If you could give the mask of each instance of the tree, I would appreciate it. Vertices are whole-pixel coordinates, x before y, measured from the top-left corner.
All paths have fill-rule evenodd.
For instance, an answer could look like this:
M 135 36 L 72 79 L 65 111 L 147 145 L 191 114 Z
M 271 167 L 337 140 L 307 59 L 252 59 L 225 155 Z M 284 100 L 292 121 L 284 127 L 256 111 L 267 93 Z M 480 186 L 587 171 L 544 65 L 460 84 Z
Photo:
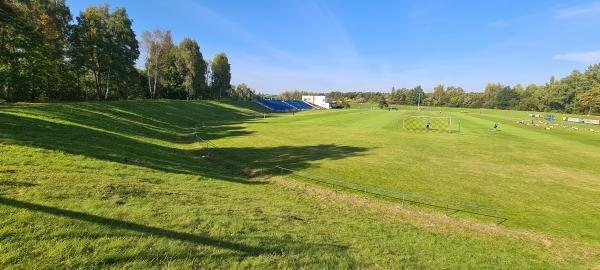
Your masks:
M 146 31 L 142 33 L 142 45 L 144 49 L 146 58 L 145 66 L 148 82 L 148 89 L 149 97 L 153 99 L 157 97 L 158 84 L 163 71 L 161 68 L 164 68 L 167 64 L 170 52 L 174 46 L 172 42 L 171 33 L 169 30 L 164 31 L 156 28 L 153 32 L 148 32 Z
M 405 88 L 397 89 L 395 89 L 393 88 L 389 96 L 390 100 L 391 103 L 398 104 L 406 104 L 407 94 L 409 90 Z
M 211 66 L 211 86 L 213 90 L 213 98 L 222 98 L 224 93 L 226 93 L 231 88 L 230 79 L 231 81 L 230 65 L 227 57 L 225 53 L 218 53 L 213 59 Z
M 196 41 L 188 38 L 186 38 L 180 42 L 177 57 L 177 69 L 183 79 L 183 85 L 186 91 L 188 100 L 202 95 L 202 93 L 207 87 L 205 73 L 206 75 L 206 64 L 203 58 L 198 45 Z
M 580 96 L 579 97 L 579 101 L 584 105 L 588 107 L 588 115 L 590 115 L 595 109 L 596 111 L 600 110 L 600 84 L 596 85 L 589 90 L 584 93 Z
M 71 16 L 69 9 L 62 0 L 51 1 L 34 0 L 30 1 L 0 1 L 0 57 L 0 84 L 3 90 L 0 94 L 10 101 L 19 101 L 26 100 L 35 101 L 39 98 L 59 98 L 58 89 L 66 89 L 72 80 L 66 78 L 69 74 L 65 60 L 65 50 L 69 35 Z
M 254 90 L 253 90 L 244 83 L 242 83 L 233 89 L 232 88 L 232 93 L 229 95 L 233 98 L 239 100 L 252 100 L 256 94 L 255 94 Z
M 504 87 L 504 86 L 498 83 L 494 84 L 489 83 L 485 87 L 484 92 L 482 96 L 483 105 L 482 106 L 486 108 L 495 108 L 497 103 L 497 97 L 498 93 L 500 93 Z
M 454 107 L 466 107 L 465 102 L 465 93 L 463 88 L 459 87 L 449 86 L 446 91 L 446 95 L 447 101 L 445 105 L 447 106 Z
M 444 86 L 440 84 L 435 87 L 433 92 L 431 96 L 432 101 L 434 106 L 442 106 L 447 105 L 448 101 L 448 97 L 445 91 Z
M 110 88 L 114 88 L 121 98 L 127 98 L 127 93 L 133 88 L 139 85 L 135 78 L 138 74 L 135 68 L 135 62 L 139 56 L 139 48 L 137 40 L 132 28 L 132 22 L 123 8 L 116 8 L 110 16 L 108 20 L 109 40 L 108 44 L 109 46 L 108 66 L 106 88 L 104 99 L 108 100 Z
M 515 107 L 516 104 L 518 104 L 518 97 L 519 97 L 516 91 L 512 88 L 508 86 L 504 86 L 496 95 L 495 104 L 494 103 L 494 108 L 503 109 L 507 109 Z
M 126 80 L 136 73 L 134 63 L 139 55 L 138 44 L 131 26 L 131 21 L 124 9 L 119 8 L 110 14 L 108 4 L 98 7 L 88 7 L 78 16 L 71 40 L 72 45 L 71 54 L 72 61 L 77 67 L 92 74 L 94 88 L 98 99 L 108 100 L 111 88 L 116 89 L 120 86 L 127 85 Z
M 420 100 L 424 99 L 425 95 L 425 94 L 421 86 L 418 86 L 414 88 L 409 90 L 407 93 L 406 98 L 408 106 L 409 105 L 417 105 L 420 101 Z
M 387 102 L 386 101 L 385 97 L 382 95 L 381 95 L 378 102 L 378 106 L 380 109 L 387 108 L 389 106 Z

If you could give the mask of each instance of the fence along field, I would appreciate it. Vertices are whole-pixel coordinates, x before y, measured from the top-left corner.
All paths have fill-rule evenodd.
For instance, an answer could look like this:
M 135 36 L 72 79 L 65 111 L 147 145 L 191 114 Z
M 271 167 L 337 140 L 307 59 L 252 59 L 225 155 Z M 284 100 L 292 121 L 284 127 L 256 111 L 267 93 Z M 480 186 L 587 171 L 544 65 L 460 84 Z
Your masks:
M 361 193 L 392 200 L 401 204 L 409 204 L 425 206 L 445 211 L 447 214 L 452 215 L 459 212 L 479 216 L 493 218 L 497 224 L 501 224 L 507 221 L 509 218 L 501 216 L 501 209 L 497 208 L 493 208 L 473 203 L 469 203 L 424 195 L 420 195 L 406 192 L 391 190 L 375 186 L 359 184 L 351 181 L 327 178 L 322 178 L 315 176 L 309 176 L 292 169 L 278 165 L 273 168 L 253 168 L 268 171 L 278 172 L 282 175 L 288 175 L 289 177 L 312 181 L 312 182 L 352 191 L 357 191 Z M 224 162 L 230 165 L 232 164 L 238 168 L 248 168 L 249 164 L 231 159 L 232 153 L 227 154 L 220 150 L 218 146 L 211 141 L 203 138 L 199 135 L 198 127 L 194 127 L 194 136 L 202 146 L 212 154 L 221 158 L 219 161 Z M 285 161 L 280 164 L 285 166 Z M 202 126 L 207 125 L 204 122 Z M 229 160 L 222 160 L 225 158 Z

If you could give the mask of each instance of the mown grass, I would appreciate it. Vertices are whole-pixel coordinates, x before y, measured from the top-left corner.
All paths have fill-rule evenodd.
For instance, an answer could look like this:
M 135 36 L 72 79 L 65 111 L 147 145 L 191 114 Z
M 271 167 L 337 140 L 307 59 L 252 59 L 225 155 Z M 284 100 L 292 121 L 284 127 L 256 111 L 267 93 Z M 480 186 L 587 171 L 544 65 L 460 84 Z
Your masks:
M 600 243 L 600 213 L 598 206 L 600 199 L 600 168 L 595 163 L 600 157 L 600 134 L 557 127 L 553 131 L 516 124 L 517 119 L 527 119 L 527 112 L 517 112 L 486 110 L 462 113 L 457 110 L 422 112 L 406 110 L 398 112 L 381 110 L 359 109 L 334 112 L 314 111 L 290 117 L 281 117 L 262 124 L 253 125 L 248 128 L 254 136 L 227 138 L 216 141 L 219 146 L 253 144 L 263 146 L 286 145 L 337 144 L 358 146 L 368 150 L 359 155 L 337 160 L 316 160 L 307 168 L 296 168 L 282 160 L 282 166 L 289 167 L 309 174 L 375 185 L 395 190 L 481 204 L 501 208 L 503 215 L 510 219 L 506 226 L 533 230 L 553 235 L 587 242 Z M 460 121 L 461 133 L 433 133 L 404 131 L 400 127 L 399 120 L 414 114 L 451 116 L 456 124 Z M 492 131 L 493 122 L 500 122 L 499 132 Z M 260 160 L 259 156 L 253 156 L 250 160 Z
M 461 134 L 420 134 L 398 130 L 397 120 L 413 111 L 392 112 L 366 109 L 304 112 L 296 115 L 274 115 L 264 119 L 261 109 L 251 103 L 232 103 L 165 101 L 132 101 L 97 103 L 3 105 L 0 110 L 0 268 L 332 268 L 513 268 L 530 269 L 553 268 L 591 268 L 599 266 L 598 221 L 599 182 L 593 160 L 598 158 L 598 134 L 564 130 L 545 131 L 512 125 L 512 119 L 524 113 L 488 111 L 465 114 L 454 111 L 442 112 L 461 119 Z M 502 208 L 510 221 L 502 226 L 469 217 L 448 217 L 443 214 L 329 189 L 282 175 L 270 176 L 266 173 L 278 164 L 316 175 L 383 186 L 392 189 L 480 203 Z M 220 149 L 208 152 L 194 137 L 194 126 L 200 136 L 214 142 Z M 500 132 L 490 132 L 491 121 L 502 121 Z

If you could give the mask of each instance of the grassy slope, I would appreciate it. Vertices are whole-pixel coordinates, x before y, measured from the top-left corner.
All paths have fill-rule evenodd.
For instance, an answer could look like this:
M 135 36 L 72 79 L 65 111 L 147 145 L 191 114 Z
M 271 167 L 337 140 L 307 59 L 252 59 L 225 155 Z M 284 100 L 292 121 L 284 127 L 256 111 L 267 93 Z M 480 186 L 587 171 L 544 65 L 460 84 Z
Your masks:
M 46 267 L 51 268 L 94 267 L 137 268 L 160 267 L 294 267 L 325 268 L 353 267 L 386 268 L 587 268 L 598 264 L 597 239 L 592 230 L 598 227 L 597 213 L 585 208 L 598 201 L 597 169 L 584 161 L 595 156 L 595 145 L 570 134 L 552 139 L 554 135 L 506 126 L 506 131 L 491 135 L 485 128 L 491 118 L 508 116 L 492 112 L 464 117 L 464 133 L 459 136 L 411 134 L 396 130 L 395 121 L 401 113 L 360 110 L 329 112 L 307 112 L 291 117 L 285 116 L 263 119 L 252 104 L 169 101 L 128 102 L 8 106 L 0 107 L 0 268 Z M 397 188 L 403 190 L 503 205 L 511 216 L 510 228 L 455 219 L 360 197 L 332 192 L 318 186 L 303 184 L 283 176 L 252 179 L 202 151 L 188 127 L 197 126 L 202 137 L 212 140 L 235 159 L 247 163 L 249 168 L 270 167 L 283 163 L 296 169 Z M 523 176 L 523 152 L 515 153 L 530 135 L 542 141 L 528 153 L 537 160 L 539 177 Z M 580 197 L 575 212 L 571 200 L 551 194 L 557 190 Z M 572 221 L 573 230 L 556 230 L 569 223 L 562 218 L 579 218 L 585 215 L 589 218 Z M 555 147 L 567 154 L 562 162 L 550 154 L 558 152 Z M 475 165 L 496 168 L 477 171 L 469 170 Z M 552 170 L 562 171 L 562 176 L 551 174 Z M 526 213 L 538 213 L 539 217 L 529 217 Z M 536 195 L 520 202 L 528 194 Z M 461 159 L 451 159 L 457 152 Z

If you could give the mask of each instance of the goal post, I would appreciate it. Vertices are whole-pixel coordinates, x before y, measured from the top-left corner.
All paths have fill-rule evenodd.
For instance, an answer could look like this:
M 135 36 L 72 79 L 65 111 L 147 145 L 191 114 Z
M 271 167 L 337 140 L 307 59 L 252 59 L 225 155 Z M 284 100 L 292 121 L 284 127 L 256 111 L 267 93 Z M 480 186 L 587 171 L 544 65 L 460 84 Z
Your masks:
M 451 117 L 445 117 L 423 116 L 410 116 L 402 119 L 402 128 L 406 130 L 414 131 L 431 132 L 446 132 L 451 133 L 452 121 Z

